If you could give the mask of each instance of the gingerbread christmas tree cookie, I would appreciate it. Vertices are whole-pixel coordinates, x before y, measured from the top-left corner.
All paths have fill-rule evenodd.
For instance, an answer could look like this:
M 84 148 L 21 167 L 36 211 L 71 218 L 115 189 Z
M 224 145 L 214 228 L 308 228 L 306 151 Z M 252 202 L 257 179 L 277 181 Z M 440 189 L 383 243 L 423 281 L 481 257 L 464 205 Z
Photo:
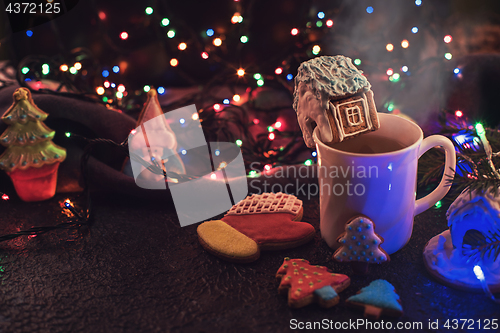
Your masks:
M 382 263 L 390 260 L 389 256 L 380 246 L 383 242 L 383 238 L 375 233 L 375 223 L 365 216 L 357 216 L 348 221 L 345 228 L 345 233 L 340 236 L 338 241 L 341 245 L 334 254 L 333 257 L 336 261 L 343 262 L 351 262 L 354 271 L 359 274 L 367 274 L 368 264 L 373 263 Z
M 288 295 L 288 303 L 290 307 L 295 308 L 303 307 L 316 301 L 320 306 L 327 308 L 334 306 L 339 302 L 339 298 L 338 293 L 349 287 L 350 281 L 349 276 L 329 272 L 326 267 L 317 265 L 310 265 L 308 261 L 304 259 L 295 259 L 285 258 L 283 264 L 278 270 L 276 276 L 280 283 L 278 290 L 280 293 Z
M 10 177 L 18 195 L 21 199 L 28 202 L 45 200 L 53 197 L 56 191 L 58 169 L 60 164 L 66 157 L 66 150 L 52 142 L 55 132 L 43 123 L 49 115 L 37 107 L 32 98 L 31 93 L 27 88 L 19 88 L 13 93 L 14 104 L 2 115 L 2 121 L 10 126 L 0 136 L 0 143 L 7 148 L 0 158 L 0 169 L 4 170 Z
M 260 195 L 253 195 L 246 198 L 231 208 L 225 216 L 220 220 L 205 222 L 199 225 L 197 231 L 201 245 L 209 252 L 225 260 L 236 262 L 250 262 L 259 258 L 260 251 L 288 249 L 299 246 L 308 242 L 315 236 L 315 228 L 308 223 L 298 222 L 302 217 L 303 210 L 302 201 L 291 195 L 280 193 L 265 193 Z
M 359 309 L 364 309 L 364 317 L 377 320 L 381 315 L 385 315 L 395 317 L 403 316 L 403 309 L 401 305 L 399 296 L 395 291 L 394 286 L 385 280 L 380 279 L 371 282 L 368 286 L 361 289 L 356 295 L 352 296 L 346 300 L 346 304 Z

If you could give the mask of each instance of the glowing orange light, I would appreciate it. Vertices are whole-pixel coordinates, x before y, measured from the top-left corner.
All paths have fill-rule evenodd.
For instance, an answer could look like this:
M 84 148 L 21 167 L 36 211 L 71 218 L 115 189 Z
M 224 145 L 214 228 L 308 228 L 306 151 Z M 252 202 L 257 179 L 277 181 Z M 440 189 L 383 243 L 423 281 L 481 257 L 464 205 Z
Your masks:
M 126 40 L 128 38 L 128 34 L 127 32 L 123 32 L 120 34 L 120 38 L 123 40 Z
M 173 67 L 176 67 L 178 64 L 178 60 L 176 58 L 172 58 L 170 61 L 170 65 Z
M 211 175 L 211 179 L 216 179 L 217 177 L 215 173 L 212 173 Z
M 231 23 L 235 24 L 240 22 L 240 18 L 241 16 L 239 12 L 238 12 L 234 13 L 234 14 L 231 19 Z
M 394 73 L 392 68 L 389 68 L 386 72 L 387 75 L 390 76 L 394 74 L 392 73 Z
M 105 89 L 102 87 L 98 87 L 96 90 L 97 94 L 99 95 L 103 95 L 105 93 Z
M 275 134 L 271 132 L 270 134 L 269 132 L 268 139 L 272 141 L 273 140 L 275 139 Z
M 209 58 L 209 54 L 207 52 L 203 52 L 202 51 L 201 56 L 203 59 L 208 59 Z
M 270 170 L 272 166 L 270 164 L 266 164 L 264 167 L 265 170 L 268 171 Z
M 274 127 L 278 129 L 281 128 L 282 124 L 280 121 L 277 121 L 274 125 Z
M 76 62 L 73 67 L 74 67 L 78 70 L 80 70 L 82 67 L 81 63 L 77 62 Z
M 233 101 L 237 102 L 240 101 L 241 98 L 240 95 L 236 94 L 234 95 L 233 96 Z
M 181 50 L 185 50 L 187 48 L 187 44 L 183 42 L 182 44 L 181 42 L 178 46 L 178 49 Z
M 390 43 L 386 45 L 386 50 L 390 52 L 392 52 L 394 48 L 393 44 L 390 44 Z
M 60 66 L 60 70 L 64 72 L 65 72 L 69 69 L 67 65 L 65 64 L 64 64 Z
M 333 25 L 333 20 L 329 19 L 331 20 L 327 20 L 326 23 L 327 27 L 332 27 Z
M 278 75 L 282 74 L 283 70 L 281 67 L 279 67 L 275 69 L 275 73 Z
M 117 88 L 118 92 L 121 92 L 122 93 L 126 90 L 124 85 L 120 84 Z
M 217 46 L 217 47 L 222 45 L 222 41 L 221 38 L 215 38 L 213 41 L 213 45 Z
M 463 112 L 459 110 L 458 109 L 455 113 L 456 117 L 462 117 L 463 116 Z
M 404 48 L 408 48 L 409 47 L 409 43 L 408 40 L 404 39 L 406 40 L 404 40 L 401 42 L 401 46 Z
M 300 31 L 296 28 L 294 28 L 291 30 L 291 34 L 294 36 L 296 36 L 299 32 Z
M 237 75 L 241 77 L 243 77 L 245 74 L 245 70 L 243 68 L 239 68 L 237 71 Z
M 444 42 L 446 43 L 450 43 L 452 40 L 452 36 L 450 35 L 446 35 L 444 38 Z
M 213 105 L 213 109 L 217 112 L 221 110 L 222 108 L 223 107 L 219 104 L 217 103 Z

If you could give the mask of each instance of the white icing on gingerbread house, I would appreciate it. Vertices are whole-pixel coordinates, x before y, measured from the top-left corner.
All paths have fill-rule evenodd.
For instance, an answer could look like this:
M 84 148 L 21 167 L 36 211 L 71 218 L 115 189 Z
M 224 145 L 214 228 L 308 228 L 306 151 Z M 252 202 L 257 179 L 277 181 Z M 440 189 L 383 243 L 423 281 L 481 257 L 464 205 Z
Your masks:
M 281 213 L 290 213 L 296 215 L 298 215 L 302 207 L 302 201 L 296 198 L 295 196 L 278 192 L 280 193 L 265 193 L 258 195 L 255 194 L 244 199 L 230 209 L 226 215 L 237 215 L 258 214 Z

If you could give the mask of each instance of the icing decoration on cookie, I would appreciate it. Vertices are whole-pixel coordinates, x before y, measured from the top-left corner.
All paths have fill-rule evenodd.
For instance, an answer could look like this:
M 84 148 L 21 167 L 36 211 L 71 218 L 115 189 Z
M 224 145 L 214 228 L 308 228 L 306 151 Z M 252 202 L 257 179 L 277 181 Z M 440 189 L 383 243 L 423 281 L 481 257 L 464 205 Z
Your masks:
M 276 276 L 280 283 L 278 290 L 281 293 L 288 294 L 288 303 L 291 308 L 299 308 L 317 301 L 321 307 L 331 307 L 335 305 L 339 302 L 339 298 L 338 293 L 349 287 L 350 281 L 349 276 L 329 272 L 326 267 L 317 265 L 310 265 L 308 261 L 304 259 L 295 259 L 285 258 L 283 264 L 278 270 Z
M 264 193 L 260 195 L 255 194 L 244 199 L 230 209 L 226 215 L 264 214 L 271 213 L 290 213 L 296 215 L 298 214 L 302 207 L 302 201 L 291 195 L 285 194 L 281 193 Z
M 222 242 L 213 238 L 223 238 L 223 234 L 216 232 L 207 233 L 207 229 L 221 229 L 220 223 L 225 223 L 231 228 L 252 240 L 258 245 L 259 251 L 287 249 L 299 246 L 308 242 L 315 236 L 315 228 L 308 223 L 298 222 L 302 217 L 302 202 L 292 195 L 278 193 L 272 194 L 252 195 L 231 208 L 230 212 L 219 221 L 210 221 L 202 223 L 198 228 L 198 234 L 201 244 L 210 252 L 226 260 L 238 262 L 248 262 L 258 259 L 260 252 L 249 257 L 235 256 L 233 251 L 243 245 L 235 238 L 228 237 L 224 241 L 225 246 L 220 247 L 216 250 L 208 245 Z
M 396 317 L 403 315 L 403 309 L 400 303 L 400 297 L 395 291 L 394 286 L 385 280 L 379 279 L 371 282 L 368 286 L 361 289 L 356 295 L 352 296 L 346 300 L 346 304 L 359 308 L 364 309 L 364 316 L 368 318 L 377 320 L 382 315 L 386 315 Z
M 370 263 L 380 263 L 391 260 L 389 256 L 380 246 L 383 241 L 382 237 L 375 233 L 375 224 L 368 218 L 364 216 L 358 216 L 353 218 L 346 224 L 345 233 L 340 236 L 338 240 L 341 246 L 334 254 L 334 259 L 340 262 L 349 262 L 356 261 Z
M 295 84 L 293 108 L 296 112 L 306 145 L 311 148 L 315 146 L 312 136 L 313 129 L 312 124 L 316 123 L 319 130 L 321 140 L 328 144 L 342 141 L 363 133 L 377 130 L 380 126 L 377 112 L 370 83 L 352 63 L 351 59 L 341 55 L 335 56 L 323 56 L 308 60 L 300 65 L 295 80 Z

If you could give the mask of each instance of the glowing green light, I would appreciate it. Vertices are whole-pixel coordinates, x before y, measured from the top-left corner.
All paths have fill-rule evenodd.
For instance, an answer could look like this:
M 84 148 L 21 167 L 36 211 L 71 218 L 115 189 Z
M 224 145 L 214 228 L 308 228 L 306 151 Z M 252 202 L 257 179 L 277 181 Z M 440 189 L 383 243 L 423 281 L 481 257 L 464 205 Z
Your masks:
M 30 69 L 27 67 L 23 67 L 21 70 L 22 74 L 27 74 L 28 73 Z
M 477 123 L 475 126 L 476 131 L 479 136 L 485 135 L 485 131 L 483 125 L 481 123 Z
M 396 73 L 395 72 L 392 76 L 393 82 L 398 82 L 400 78 L 400 74 Z
M 43 64 L 42 67 L 42 74 L 45 75 L 49 74 L 50 70 L 50 68 L 48 64 Z
M 168 18 L 163 18 L 161 21 L 161 25 L 164 26 L 164 27 L 169 25 L 170 21 Z
M 240 39 L 241 43 L 247 43 L 248 41 L 248 37 L 246 36 L 241 36 Z
M 395 107 L 393 103 L 390 103 L 387 108 L 389 112 L 392 112 L 393 111 Z
M 70 132 L 66 132 L 65 135 L 66 137 L 70 138 L 71 137 L 71 133 Z
M 436 208 L 438 209 L 442 207 L 442 202 L 440 201 L 438 201 L 435 205 Z
M 78 70 L 74 67 L 70 67 L 69 71 L 70 71 L 71 74 L 77 74 Z
M 257 171 L 253 170 L 252 169 L 249 173 L 249 177 L 250 177 L 252 178 L 257 177 Z
M 103 102 L 107 102 L 108 100 L 108 96 L 107 98 L 106 96 L 102 98 Z
M 451 60 L 452 58 L 452 54 L 450 53 L 445 53 L 444 57 L 448 60 Z
M 167 37 L 170 38 L 176 37 L 175 36 L 175 30 L 169 30 L 167 33 Z
M 262 77 L 260 73 L 257 73 L 253 75 L 253 78 L 256 80 L 260 80 Z
M 151 15 L 153 13 L 153 9 L 152 7 L 148 7 L 145 9 L 145 13 L 148 15 Z
M 309 166 L 313 164 L 311 163 L 313 163 L 311 159 L 309 159 L 305 161 L 304 164 L 304 165 Z
M 144 92 L 148 92 L 151 88 L 149 85 L 145 85 L 143 88 Z
M 361 65 L 361 60 L 358 58 L 354 60 L 354 64 L 358 66 Z
M 323 23 L 322 21 L 317 21 L 316 24 L 317 27 L 322 27 Z
M 275 129 L 271 126 L 269 126 L 268 129 L 269 132 L 273 132 Z
M 259 87 L 264 85 L 264 80 L 260 79 L 258 81 L 257 79 L 257 84 Z
M 237 141 L 236 139 L 236 144 L 239 146 L 241 146 L 243 142 L 241 141 L 243 140 L 238 139 Z

